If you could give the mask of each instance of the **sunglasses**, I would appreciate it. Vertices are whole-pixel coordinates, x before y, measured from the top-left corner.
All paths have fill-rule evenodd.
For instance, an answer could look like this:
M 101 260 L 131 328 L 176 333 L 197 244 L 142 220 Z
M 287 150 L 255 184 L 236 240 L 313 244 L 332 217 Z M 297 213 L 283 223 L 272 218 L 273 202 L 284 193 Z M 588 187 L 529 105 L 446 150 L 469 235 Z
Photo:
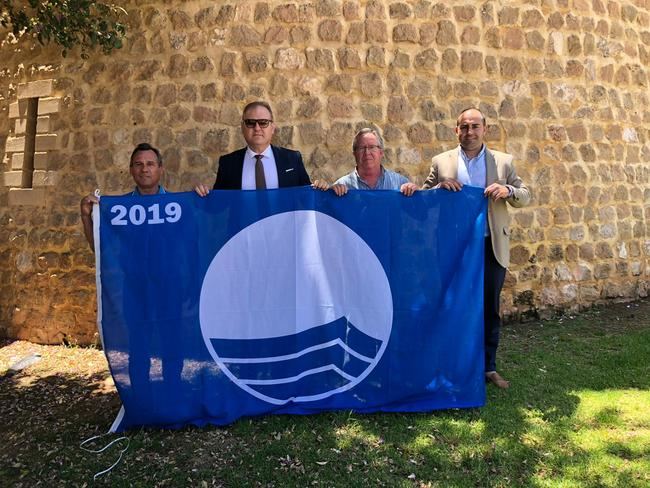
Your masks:
M 274 121 L 267 119 L 244 119 L 243 121 L 244 125 L 248 128 L 255 128 L 256 125 L 259 125 L 260 128 L 266 128 Z

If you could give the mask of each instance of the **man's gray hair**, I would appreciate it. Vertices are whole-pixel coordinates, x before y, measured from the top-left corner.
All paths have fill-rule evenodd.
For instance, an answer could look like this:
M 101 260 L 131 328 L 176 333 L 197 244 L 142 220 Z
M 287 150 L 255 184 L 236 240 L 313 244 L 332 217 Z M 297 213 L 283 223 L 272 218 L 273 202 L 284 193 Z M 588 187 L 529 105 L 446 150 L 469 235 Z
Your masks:
M 364 128 L 359 130 L 354 137 L 353 142 L 352 149 L 353 147 L 353 152 L 356 151 L 357 146 L 357 142 L 360 137 L 366 134 L 374 134 L 377 140 L 377 143 L 382 150 L 384 150 L 384 141 L 381 135 L 377 129 L 369 128 Z

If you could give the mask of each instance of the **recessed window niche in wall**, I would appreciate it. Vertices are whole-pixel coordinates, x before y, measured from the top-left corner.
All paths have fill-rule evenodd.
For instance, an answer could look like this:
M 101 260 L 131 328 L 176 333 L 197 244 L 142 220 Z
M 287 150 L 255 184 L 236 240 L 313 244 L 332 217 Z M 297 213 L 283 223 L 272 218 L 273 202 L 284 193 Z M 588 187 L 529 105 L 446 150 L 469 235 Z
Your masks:
M 51 118 L 60 111 L 61 98 L 52 96 L 54 80 L 39 80 L 18 85 L 16 102 L 10 104 L 9 113 L 11 131 L 7 138 L 6 147 L 7 171 L 0 175 L 2 185 L 9 188 L 9 205 L 45 205 L 46 187 L 56 184 L 57 176 L 56 171 L 48 171 L 47 162 L 49 152 L 56 150 L 57 135 L 51 131 Z
M 24 122 L 25 126 L 24 130 L 25 138 L 22 169 L 22 188 L 32 188 L 33 182 L 34 162 L 34 158 L 36 143 L 36 136 L 38 112 L 38 97 L 34 97 L 27 99 L 27 113 L 24 119 L 16 121 L 16 125 Z

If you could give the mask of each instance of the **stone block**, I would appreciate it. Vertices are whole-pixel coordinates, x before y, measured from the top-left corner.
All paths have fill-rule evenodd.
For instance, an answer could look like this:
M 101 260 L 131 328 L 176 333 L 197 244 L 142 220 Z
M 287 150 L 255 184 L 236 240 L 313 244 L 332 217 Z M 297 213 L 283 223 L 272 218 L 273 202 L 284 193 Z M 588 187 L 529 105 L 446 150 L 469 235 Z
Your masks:
M 180 89 L 178 97 L 178 101 L 195 103 L 197 99 L 198 95 L 198 91 L 196 86 L 190 84 L 186 84 Z
M 509 57 L 505 57 L 500 60 L 500 71 L 502 76 L 510 78 L 517 78 L 521 74 L 523 67 L 522 62 L 517 58 Z
M 234 76 L 235 72 L 236 53 L 232 52 L 224 52 L 221 59 L 220 66 L 220 74 L 223 76 Z
M 257 23 L 261 23 L 267 20 L 270 16 L 270 6 L 266 3 L 256 3 L 255 7 L 254 16 L 254 21 Z
M 421 51 L 421 52 L 416 55 L 414 62 L 414 67 L 421 70 L 436 70 L 436 66 L 438 58 L 436 51 L 432 48 Z
M 366 10 L 366 18 L 370 19 L 374 18 L 375 19 L 382 19 L 386 17 L 386 14 L 384 6 L 384 2 L 377 0 L 371 0 L 367 3 Z
M 361 60 L 359 54 L 355 49 L 344 47 L 337 50 L 339 65 L 341 69 L 359 69 L 361 66 Z
M 44 170 L 47 168 L 48 160 L 48 153 L 44 152 L 36 152 L 34 155 L 34 160 L 33 162 L 34 166 L 34 170 Z
M 364 30 L 364 26 L 362 22 L 358 22 L 350 24 L 348 32 L 345 40 L 346 44 L 359 44 L 363 42 Z
M 388 40 L 388 33 L 386 23 L 382 21 L 370 20 L 366 20 L 365 23 L 366 38 L 366 42 L 371 44 L 376 43 L 386 43 Z
M 532 50 L 541 51 L 544 49 L 545 44 L 545 40 L 543 36 L 537 31 L 526 32 L 526 43 L 528 48 Z
M 303 144 L 310 145 L 319 144 L 323 142 L 324 136 L 324 131 L 320 122 L 308 122 L 302 124 L 298 126 L 298 130 L 301 140 Z
M 258 46 L 261 42 L 262 39 L 259 33 L 251 27 L 247 25 L 239 25 L 231 28 L 229 41 L 231 46 L 242 46 L 249 47 Z
M 399 164 L 404 165 L 416 165 L 420 164 L 422 160 L 420 152 L 415 148 L 410 148 L 400 147 L 398 150 L 397 159 Z
M 405 19 L 411 17 L 412 13 L 411 7 L 407 3 L 399 2 L 391 3 L 389 7 L 389 17 L 392 19 Z
M 187 38 L 187 34 L 183 32 L 182 33 L 178 32 L 171 32 L 169 35 L 169 41 L 170 45 L 174 50 L 178 50 L 186 46 Z
M 441 66 L 443 72 L 453 71 L 458 64 L 459 58 L 455 49 L 449 48 L 443 52 Z
M 504 30 L 503 43 L 505 48 L 510 49 L 521 49 L 524 44 L 524 34 L 523 30 L 517 27 L 505 27 Z
M 46 206 L 46 190 L 42 188 L 34 189 L 10 188 L 8 194 L 8 202 L 10 206 Z
M 461 70 L 465 73 L 467 73 L 480 70 L 483 64 L 483 56 L 481 52 L 477 51 L 463 51 L 461 54 Z
M 19 137 L 8 137 L 6 141 L 5 150 L 7 153 L 16 152 L 23 152 L 25 148 L 25 139 L 24 135 Z
M 329 41 L 338 42 L 341 40 L 342 32 L 342 25 L 340 21 L 332 19 L 326 19 L 321 22 L 318 27 L 318 35 L 321 41 Z
M 315 3 L 316 13 L 319 17 L 336 17 L 340 15 L 342 7 L 340 0 L 321 0 Z
M 311 70 L 333 71 L 335 66 L 333 53 L 330 49 L 310 48 L 305 49 L 307 68 Z
M 413 117 L 413 110 L 407 98 L 402 96 L 392 96 L 389 101 L 387 111 L 388 120 L 393 123 L 400 122 L 407 122 Z
M 54 186 L 58 183 L 59 179 L 57 171 L 52 171 L 34 170 L 33 176 L 33 180 L 32 187 Z
M 452 141 L 457 140 L 457 136 L 452 128 L 445 124 L 436 124 L 435 130 L 436 136 L 437 141 Z
M 328 100 L 327 110 L 330 118 L 350 118 L 354 112 L 354 105 L 349 97 L 335 96 L 331 96 Z
M 14 170 L 22 170 L 23 166 L 24 157 L 24 153 L 20 152 L 22 153 L 14 153 L 11 157 L 11 169 Z
M 47 151 L 51 150 L 56 149 L 57 134 L 47 134 L 45 135 L 36 135 L 35 148 L 36 151 Z
M 433 89 L 432 84 L 427 78 L 416 77 L 407 87 L 407 93 L 410 98 L 425 97 L 431 97 Z
M 367 50 L 366 63 L 368 66 L 379 67 L 386 67 L 385 52 L 384 48 L 376 46 L 372 46 Z
M 410 142 L 414 144 L 430 144 L 432 139 L 433 135 L 431 131 L 424 123 L 419 122 L 409 127 L 407 132 L 407 136 Z
M 309 27 L 305 26 L 295 26 L 291 28 L 290 35 L 290 39 L 292 44 L 302 44 L 309 43 L 311 36 L 311 31 Z
M 403 42 L 418 43 L 418 31 L 415 25 L 408 23 L 410 24 L 399 24 L 394 27 L 392 35 L 394 42 Z
M 284 4 L 278 6 L 273 10 L 272 15 L 273 19 L 280 22 L 285 23 L 294 23 L 299 21 L 299 14 L 297 6 L 294 4 Z
M 22 177 L 23 171 L 8 171 L 6 172 L 0 173 L 0 177 L 2 182 L 1 186 L 8 187 L 22 187 Z
M 46 116 L 42 117 L 38 117 L 37 120 L 36 132 L 39 134 L 47 133 L 50 132 L 51 124 L 51 120 L 49 116 Z
M 535 28 L 542 27 L 544 23 L 544 17 L 540 11 L 536 9 L 532 9 L 526 11 L 522 13 L 521 20 L 522 27 L 527 28 Z
M 44 115 L 59 113 L 61 106 L 61 98 L 55 97 L 53 98 L 47 98 L 39 99 L 38 106 L 38 116 Z
M 15 102 L 9 104 L 9 112 L 8 116 L 11 120 L 11 118 L 19 118 L 17 117 L 25 118 L 27 114 L 27 100 L 22 100 Z
M 192 26 L 192 20 L 190 16 L 186 12 L 182 10 L 173 10 L 167 13 L 172 23 L 172 27 L 176 30 L 182 30 L 187 29 Z
M 267 58 L 265 54 L 261 53 L 246 53 L 244 57 L 249 71 L 255 73 L 266 71 L 269 63 Z
M 175 84 L 166 84 L 164 85 L 159 85 L 156 89 L 154 100 L 159 106 L 167 107 L 176 101 L 177 90 Z
M 383 111 L 381 106 L 376 104 L 368 103 L 361 103 L 360 107 L 362 116 L 365 120 L 377 122 L 383 120 Z
M 216 110 L 209 107 L 201 106 L 195 106 L 193 110 L 193 120 L 200 123 L 217 123 L 219 116 L 219 112 Z
M 364 96 L 373 98 L 381 95 L 382 91 L 382 80 L 379 74 L 375 73 L 367 73 L 359 76 L 359 88 L 361 92 Z
M 467 45 L 477 45 L 480 40 L 480 30 L 475 26 L 468 25 L 464 28 L 461 37 L 461 43 Z
M 461 6 L 454 6 L 453 8 L 454 16 L 457 22 L 470 22 L 474 19 L 476 12 L 476 8 L 471 5 L 465 5 Z
M 39 117 L 37 120 L 37 128 L 36 126 L 37 133 L 45 133 L 49 132 L 50 128 L 50 120 L 49 115 L 45 117 Z M 20 119 L 16 119 L 14 133 L 17 135 L 25 134 L 27 126 L 27 119 L 22 118 Z
M 203 139 L 201 147 L 210 156 L 223 153 L 226 151 L 229 145 L 229 133 L 228 129 L 214 129 L 206 132 Z
M 420 45 L 427 46 L 431 44 L 435 39 L 437 32 L 437 25 L 432 23 L 425 23 L 419 26 L 419 33 Z
M 293 48 L 280 48 L 276 52 L 274 64 L 274 68 L 281 70 L 295 70 L 303 68 L 305 64 L 305 60 L 304 56 L 300 51 Z
M 189 63 L 187 57 L 181 54 L 175 54 L 170 57 L 168 66 L 166 72 L 167 76 L 174 78 L 181 78 L 186 76 L 188 72 L 189 67 Z
M 54 80 L 51 79 L 47 80 L 41 80 L 19 84 L 17 88 L 17 98 L 19 99 L 51 97 L 53 90 L 53 86 Z
M 455 25 L 451 21 L 447 20 L 441 20 L 438 24 L 438 30 L 436 36 L 436 41 L 438 45 L 443 46 L 447 46 L 453 44 L 457 44 Z
M 359 3 L 351 1 L 345 1 L 342 7 L 344 19 L 348 21 L 353 20 L 359 20 Z

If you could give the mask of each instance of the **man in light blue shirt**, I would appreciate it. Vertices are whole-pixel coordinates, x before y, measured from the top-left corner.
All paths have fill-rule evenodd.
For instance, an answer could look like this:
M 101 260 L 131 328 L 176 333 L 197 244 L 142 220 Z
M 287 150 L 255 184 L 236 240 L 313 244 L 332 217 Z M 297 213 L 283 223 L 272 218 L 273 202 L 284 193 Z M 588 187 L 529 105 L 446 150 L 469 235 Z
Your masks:
M 406 177 L 385 168 L 382 163 L 384 152 L 384 142 L 378 131 L 370 128 L 363 128 L 353 138 L 353 152 L 356 162 L 356 168 L 350 173 L 338 179 L 331 188 L 339 197 L 346 194 L 349 189 L 374 190 L 398 190 L 406 196 L 411 196 L 418 189 L 417 185 L 410 183 Z M 312 186 L 325 191 L 330 188 L 323 180 L 316 180 Z

